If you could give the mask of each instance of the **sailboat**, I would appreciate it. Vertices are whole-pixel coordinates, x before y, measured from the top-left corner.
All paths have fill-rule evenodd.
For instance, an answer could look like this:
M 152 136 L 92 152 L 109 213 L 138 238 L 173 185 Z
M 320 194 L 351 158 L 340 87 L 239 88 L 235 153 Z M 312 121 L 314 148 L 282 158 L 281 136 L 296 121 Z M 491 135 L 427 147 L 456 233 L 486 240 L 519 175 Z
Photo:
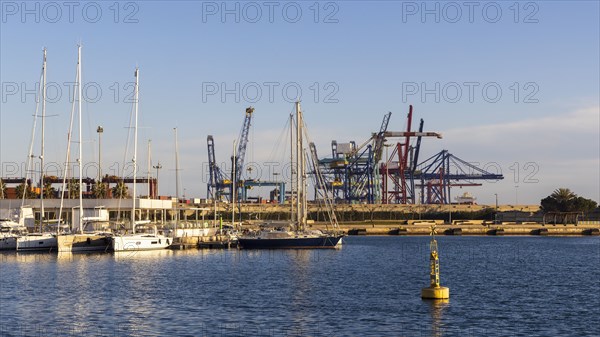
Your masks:
M 42 121 L 41 134 L 41 153 L 39 157 L 41 161 L 40 194 L 40 232 L 20 236 L 16 238 L 16 250 L 21 251 L 50 251 L 57 248 L 57 243 L 55 233 L 43 232 L 44 221 L 45 217 L 44 202 L 44 153 L 45 129 L 46 107 L 46 68 L 47 64 L 46 51 L 44 47 L 43 52 L 42 82 L 40 84 L 42 107 L 42 112 L 41 117 Z M 27 166 L 29 166 L 33 157 L 33 146 L 35 131 L 35 121 L 37 117 L 38 109 L 36 104 L 36 110 L 34 116 L 34 125 L 32 129 L 32 135 Z M 27 193 L 23 190 L 23 205 Z M 28 188 L 25 181 L 24 189 Z M 24 207 L 22 204 L 22 212 Z
M 17 243 L 17 238 L 18 238 L 27 233 L 27 229 L 22 225 L 10 219 L 0 219 L 0 250 L 15 250 Z
M 85 210 L 83 207 L 83 177 L 82 124 L 82 102 L 81 59 L 81 45 L 78 47 L 77 82 L 78 122 L 79 150 L 78 154 L 79 170 L 79 207 L 73 210 L 73 218 L 72 226 L 70 234 L 63 234 L 57 233 L 56 238 L 59 252 L 98 251 L 107 251 L 111 243 L 110 238 L 112 234 L 108 231 L 99 231 L 92 227 L 94 223 L 103 219 L 96 217 L 84 217 Z M 72 130 L 72 118 L 69 133 L 69 141 L 67 153 L 67 158 L 65 162 L 65 169 L 68 164 Z M 62 204 L 64 197 L 64 192 L 61 197 L 61 205 L 59 213 L 62 215 Z M 63 191 L 66 184 L 66 174 L 63 180 Z M 75 102 L 73 102 L 73 113 Z M 73 227 L 76 223 L 77 228 Z
M 137 225 L 145 225 L 151 223 L 148 220 L 135 222 L 137 196 L 136 190 L 137 170 L 135 169 L 137 158 L 138 115 L 139 93 L 139 68 L 135 69 L 135 84 L 134 119 L 135 123 L 134 128 L 134 152 L 132 161 L 134 166 L 133 175 L 133 188 L 131 218 L 131 224 L 132 234 L 115 235 L 111 237 L 111 247 L 114 252 L 164 249 L 171 245 L 172 239 L 163 235 L 158 233 L 157 227 L 152 225 L 150 229 L 148 226 L 140 227 L 146 232 L 136 233 L 136 229 Z
M 240 247 L 244 249 L 310 249 L 333 248 L 340 248 L 342 244 L 342 239 L 344 235 L 336 232 L 327 233 L 317 230 L 306 230 L 307 221 L 306 162 L 303 149 L 303 143 L 304 125 L 300 106 L 300 102 L 296 102 L 296 133 L 295 137 L 296 143 L 292 150 L 292 156 L 291 160 L 295 163 L 295 168 L 292 169 L 292 176 L 295 184 L 296 198 L 292 201 L 291 220 L 288 224 L 274 223 L 263 223 L 259 231 L 238 237 L 238 242 Z M 334 228 L 337 227 L 337 221 L 334 221 Z M 293 122 L 289 125 L 292 129 Z M 294 201 L 295 203 L 295 213 L 294 210 Z

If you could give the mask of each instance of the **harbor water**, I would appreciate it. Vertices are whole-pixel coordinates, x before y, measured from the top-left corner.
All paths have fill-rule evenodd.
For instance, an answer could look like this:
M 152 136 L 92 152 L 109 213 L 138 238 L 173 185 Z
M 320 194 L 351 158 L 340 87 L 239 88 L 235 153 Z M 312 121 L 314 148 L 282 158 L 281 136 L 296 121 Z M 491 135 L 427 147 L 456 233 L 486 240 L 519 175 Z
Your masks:
M 1 253 L 0 258 L 0 336 L 600 336 L 600 237 L 438 237 L 442 285 L 450 288 L 450 299 L 446 302 L 425 301 L 420 298 L 420 289 L 429 285 L 429 237 L 382 236 L 378 237 L 347 237 L 341 250 L 284 250 L 280 251 L 206 250 L 163 251 L 103 254 L 41 254 Z

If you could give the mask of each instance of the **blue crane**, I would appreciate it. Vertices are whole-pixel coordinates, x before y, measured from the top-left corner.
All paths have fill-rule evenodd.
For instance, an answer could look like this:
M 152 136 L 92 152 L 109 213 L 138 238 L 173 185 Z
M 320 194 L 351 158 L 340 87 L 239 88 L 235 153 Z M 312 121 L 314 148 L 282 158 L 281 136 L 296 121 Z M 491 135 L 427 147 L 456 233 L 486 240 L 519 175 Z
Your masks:
M 215 198 L 218 200 L 223 197 L 227 197 L 230 195 L 231 185 L 231 181 L 222 171 L 216 161 L 214 139 L 212 135 L 208 135 L 207 140 L 208 151 L 209 169 L 209 181 L 207 185 L 207 197 Z
M 254 108 L 249 106 L 245 111 L 245 117 L 244 122 L 237 141 L 237 151 L 235 154 L 235 163 L 231 166 L 235 168 L 235 174 L 232 172 L 231 176 L 235 178 L 236 184 L 236 189 L 237 199 L 239 199 L 246 194 L 244 192 L 242 189 L 244 188 L 242 173 L 243 175 L 245 157 L 251 124 Z M 233 193 L 233 189 L 230 192 L 230 200 L 234 200 Z M 233 156 L 232 159 L 233 162 Z
M 207 140 L 209 167 L 209 181 L 207 185 L 207 196 L 219 199 L 225 197 L 229 201 L 233 200 L 232 178 L 229 177 L 234 177 L 237 184 L 238 188 L 243 187 L 242 177 L 244 162 L 252 116 L 254 111 L 254 107 L 248 107 L 245 111 L 245 119 L 237 141 L 237 151 L 235 155 L 235 164 L 232 157 L 232 171 L 235 166 L 235 173 L 228 176 L 222 171 L 216 161 L 214 139 L 212 135 L 207 136 Z M 246 194 L 238 192 L 237 194 L 238 198 Z
M 446 150 L 443 150 L 419 164 L 414 172 L 414 178 L 421 180 L 417 186 L 421 188 L 421 203 L 435 203 L 446 204 L 450 203 L 451 197 L 451 187 L 474 186 L 481 186 L 475 181 L 494 181 L 504 179 L 503 175 L 498 173 L 492 173 L 486 170 L 453 155 Z
M 249 135 L 254 108 L 249 106 L 245 111 L 245 117 L 244 122 L 237 141 L 237 147 L 235 167 L 236 172 L 235 176 L 237 182 L 242 180 L 242 173 L 244 169 L 245 154 L 246 152 Z
M 376 194 L 377 190 L 376 186 L 377 164 L 381 159 L 387 129 L 391 116 L 391 112 L 387 112 L 384 116 L 379 132 L 372 133 L 371 137 L 358 147 L 354 141 L 344 144 L 339 144 L 334 140 L 331 144 L 332 157 L 319 160 L 320 170 L 324 177 L 324 183 L 326 188 L 330 188 L 333 194 L 334 200 L 350 203 L 374 203 L 376 199 Z M 320 189 L 324 186 L 315 186 Z

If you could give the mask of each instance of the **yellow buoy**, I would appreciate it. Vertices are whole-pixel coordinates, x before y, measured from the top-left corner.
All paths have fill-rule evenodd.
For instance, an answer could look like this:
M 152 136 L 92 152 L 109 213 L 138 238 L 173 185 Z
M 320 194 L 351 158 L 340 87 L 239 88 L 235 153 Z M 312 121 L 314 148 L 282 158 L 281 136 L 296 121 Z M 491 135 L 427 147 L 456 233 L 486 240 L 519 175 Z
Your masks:
M 449 288 L 440 286 L 439 266 L 439 262 L 437 242 L 435 239 L 436 230 L 435 232 L 435 225 L 431 227 L 431 234 L 432 238 L 430 244 L 430 286 L 422 289 L 421 294 L 422 299 L 449 299 Z

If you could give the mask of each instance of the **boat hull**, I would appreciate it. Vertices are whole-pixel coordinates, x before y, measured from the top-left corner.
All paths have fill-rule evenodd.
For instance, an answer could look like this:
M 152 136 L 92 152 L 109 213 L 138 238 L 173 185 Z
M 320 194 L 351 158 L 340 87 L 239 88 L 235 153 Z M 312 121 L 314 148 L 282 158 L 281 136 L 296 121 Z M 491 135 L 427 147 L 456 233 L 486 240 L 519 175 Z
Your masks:
M 111 250 L 116 252 L 127 251 L 135 251 L 158 250 L 168 248 L 172 242 L 171 238 L 158 235 L 127 235 L 123 236 L 115 236 L 111 238 Z
M 295 238 L 260 238 L 242 237 L 238 238 L 238 243 L 241 248 L 246 249 L 329 249 L 340 248 L 342 244 L 342 240 L 343 236 L 319 236 L 321 237 Z
M 16 251 L 53 251 L 57 250 L 57 240 L 55 235 L 47 234 L 42 234 L 40 235 L 28 235 L 17 238 L 17 244 Z
M 61 235 L 57 237 L 58 252 L 75 252 L 98 251 L 108 251 L 111 246 L 111 237 L 106 235 L 94 234 L 82 234 Z
M 17 236 L 7 236 L 3 237 L 0 237 L 0 250 L 16 250 L 17 244 Z

